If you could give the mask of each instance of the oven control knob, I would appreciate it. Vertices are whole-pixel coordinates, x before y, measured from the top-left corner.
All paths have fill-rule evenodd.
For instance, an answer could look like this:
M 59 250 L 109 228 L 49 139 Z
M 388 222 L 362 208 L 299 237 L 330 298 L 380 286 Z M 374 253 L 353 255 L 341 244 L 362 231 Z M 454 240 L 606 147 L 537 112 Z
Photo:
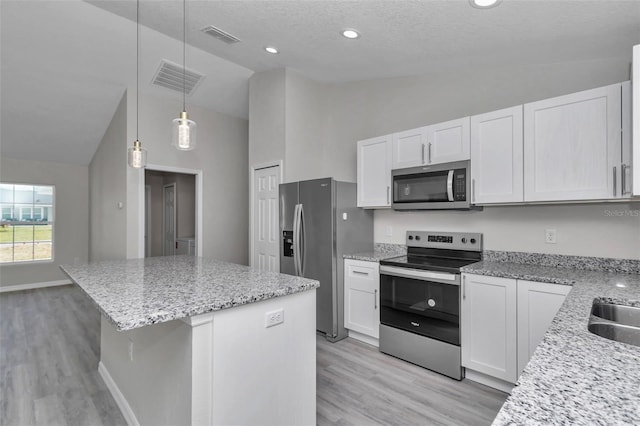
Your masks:
M 466 244 L 467 240 L 466 238 L 462 238 L 461 241 L 463 244 Z
M 414 237 L 411 235 L 409 235 L 408 238 L 409 240 L 413 240 Z
M 420 236 L 417 236 L 416 234 L 415 239 L 417 241 L 421 240 L 420 239 Z
M 473 244 L 477 243 L 476 242 L 476 241 L 473 237 L 471 240 L 470 238 L 470 243 Z

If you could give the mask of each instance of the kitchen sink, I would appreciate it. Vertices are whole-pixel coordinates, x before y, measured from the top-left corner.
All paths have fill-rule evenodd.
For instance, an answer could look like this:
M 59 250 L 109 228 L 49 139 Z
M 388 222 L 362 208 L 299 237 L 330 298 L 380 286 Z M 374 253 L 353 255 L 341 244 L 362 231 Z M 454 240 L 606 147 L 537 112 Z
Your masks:
M 588 329 L 590 332 L 602 337 L 612 340 L 633 345 L 640 346 L 640 307 L 634 307 L 616 304 L 598 302 L 597 299 L 593 302 Z
M 640 307 L 634 307 L 616 304 L 602 303 L 593 302 L 591 314 L 597 317 L 620 324 L 637 327 L 640 327 Z
M 640 346 L 640 328 L 613 323 L 595 322 L 590 322 L 588 328 L 590 332 L 607 339 L 608 339 L 637 346 Z

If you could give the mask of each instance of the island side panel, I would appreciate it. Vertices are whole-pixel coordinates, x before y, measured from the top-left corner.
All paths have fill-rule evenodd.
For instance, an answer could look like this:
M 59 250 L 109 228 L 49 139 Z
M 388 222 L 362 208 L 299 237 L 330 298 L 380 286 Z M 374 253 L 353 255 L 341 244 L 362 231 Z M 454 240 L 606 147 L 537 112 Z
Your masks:
M 250 424 L 271 425 L 316 425 L 316 290 L 303 292 L 216 312 L 213 319 L 213 425 L 246 425 Z M 278 309 L 284 309 L 284 323 L 269 328 L 265 328 L 265 314 Z
M 101 322 L 101 361 L 100 372 L 130 425 L 187 425 L 191 423 L 191 327 L 181 321 L 175 321 L 147 326 L 130 331 L 117 331 L 109 321 L 102 317 Z

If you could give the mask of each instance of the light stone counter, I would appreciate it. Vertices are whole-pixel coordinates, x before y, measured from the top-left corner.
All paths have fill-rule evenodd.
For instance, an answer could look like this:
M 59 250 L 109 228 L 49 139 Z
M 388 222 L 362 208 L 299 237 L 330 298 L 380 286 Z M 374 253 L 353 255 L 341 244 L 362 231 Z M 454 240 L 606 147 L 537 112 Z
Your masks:
M 572 289 L 514 388 L 495 420 L 493 425 L 559 425 L 640 424 L 640 347 L 612 341 L 590 333 L 587 329 L 591 308 L 594 298 L 640 307 L 640 275 L 634 274 L 581 270 L 505 262 L 484 261 L 462 268 L 467 273 L 571 285 Z M 635 269 L 635 261 L 625 262 Z
M 192 316 L 305 291 L 319 287 L 318 281 L 276 273 L 262 272 L 246 266 L 203 258 L 183 255 L 129 260 L 104 261 L 80 265 L 62 265 L 61 269 L 87 294 L 106 318 L 120 331 L 130 330 L 149 325 Z

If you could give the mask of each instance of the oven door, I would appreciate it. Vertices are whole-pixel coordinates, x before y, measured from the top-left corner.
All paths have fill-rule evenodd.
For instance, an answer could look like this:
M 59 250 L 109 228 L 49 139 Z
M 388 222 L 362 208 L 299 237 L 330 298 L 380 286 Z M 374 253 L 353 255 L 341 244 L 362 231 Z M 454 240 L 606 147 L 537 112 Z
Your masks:
M 460 342 L 460 275 L 380 265 L 380 318 L 382 324 L 459 346 Z

